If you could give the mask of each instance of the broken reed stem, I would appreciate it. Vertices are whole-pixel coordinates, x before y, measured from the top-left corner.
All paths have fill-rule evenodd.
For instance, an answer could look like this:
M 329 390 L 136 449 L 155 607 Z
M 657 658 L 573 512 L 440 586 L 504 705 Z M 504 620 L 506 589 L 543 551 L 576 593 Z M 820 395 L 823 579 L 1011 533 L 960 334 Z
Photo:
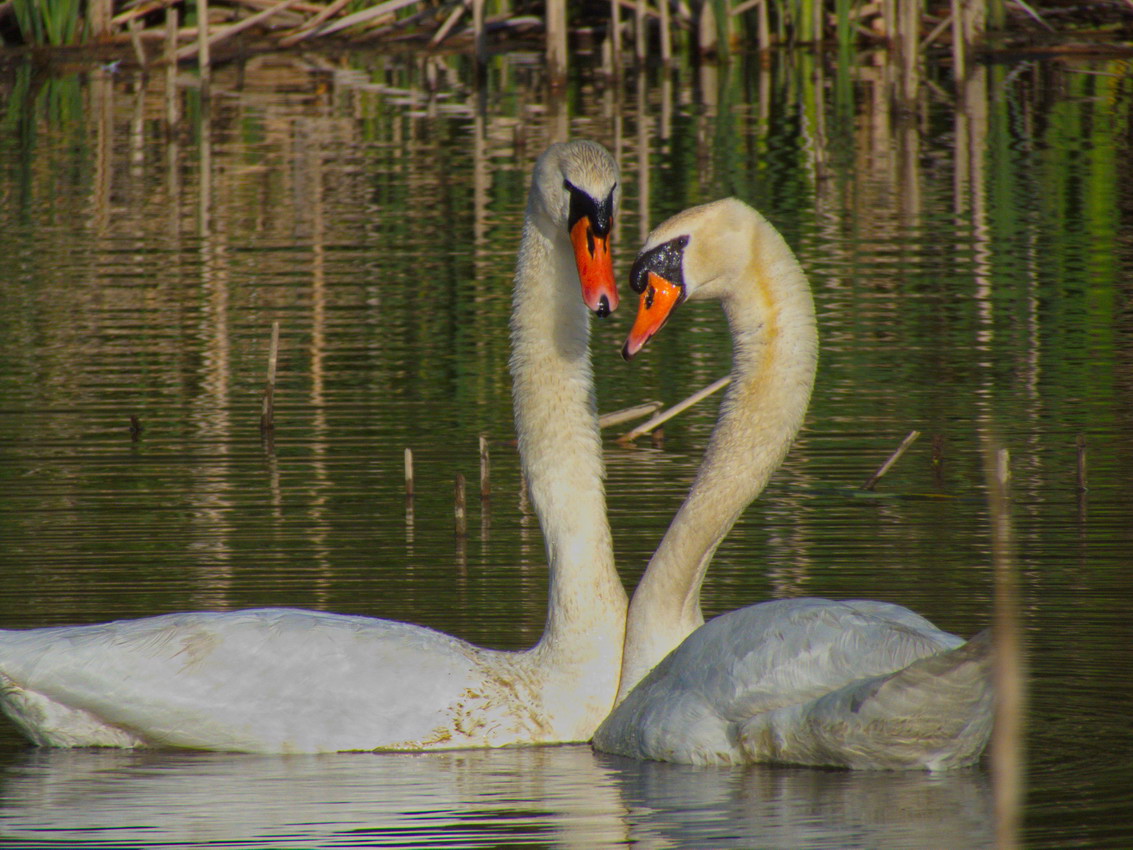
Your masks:
M 429 42 L 430 47 L 434 47 L 441 43 L 448 34 L 452 28 L 467 10 L 470 4 L 469 2 L 463 2 L 458 4 L 441 26 L 432 37 Z
M 861 487 L 862 490 L 873 490 L 876 484 L 888 471 L 920 435 L 920 431 L 912 430 L 905 438 L 899 446 L 873 475 L 871 475 Z
M 454 513 L 456 536 L 461 539 L 467 537 L 466 509 L 465 480 L 464 475 L 458 472 L 455 476 L 455 488 Z
M 705 398 L 721 389 L 729 384 L 731 380 L 731 375 L 719 379 L 691 396 L 653 417 L 646 422 L 618 438 L 618 442 L 627 443 L 652 430 Z
M 994 578 L 994 622 L 995 656 L 993 674 L 996 696 L 995 718 L 990 748 L 995 818 L 996 844 L 998 848 L 1018 848 L 1024 783 L 1023 719 L 1025 708 L 1025 675 L 1018 615 L 1019 603 L 1009 495 L 1009 456 L 1006 448 L 993 452 L 989 449 L 985 458 L 989 488 L 989 509 L 992 533 L 992 554 Z
M 405 488 L 405 495 L 407 500 L 411 501 L 414 496 L 414 483 L 413 454 L 411 448 L 406 447 L 404 450 L 404 466 Z
M 658 401 L 651 401 L 601 415 L 599 419 L 599 427 L 603 429 L 647 416 L 658 410 L 663 405 Z
M 279 321 L 274 321 L 272 327 L 272 331 L 268 362 L 267 383 L 263 394 L 260 423 L 261 433 L 271 431 L 274 427 L 274 397 L 276 378 L 279 343 Z
M 486 435 L 480 434 L 479 439 L 480 469 L 480 497 L 482 502 L 489 501 L 491 496 L 490 473 L 490 462 L 488 441 Z

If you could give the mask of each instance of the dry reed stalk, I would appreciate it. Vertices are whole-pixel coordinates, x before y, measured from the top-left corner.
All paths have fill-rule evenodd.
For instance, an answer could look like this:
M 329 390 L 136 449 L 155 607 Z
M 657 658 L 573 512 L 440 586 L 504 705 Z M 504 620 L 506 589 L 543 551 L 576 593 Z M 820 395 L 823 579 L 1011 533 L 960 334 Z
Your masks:
M 202 66 L 204 62 L 204 51 L 223 41 L 257 25 L 296 4 L 300 0 L 281 0 L 268 9 L 248 17 L 231 26 L 224 28 L 196 45 L 190 45 L 178 51 L 177 56 L 179 60 L 190 58 L 199 51 L 202 51 Z
M 565 0 L 546 0 L 545 7 L 546 72 L 553 85 L 561 85 L 565 83 L 567 71 L 567 9 Z
M 320 37 L 332 34 L 354 26 L 371 23 L 421 1 L 422 0 L 388 0 L 377 5 L 346 16 L 327 26 L 318 33 Z
M 464 475 L 458 472 L 455 476 L 454 495 L 454 515 L 456 536 L 461 539 L 467 537 L 465 481 Z
M 601 415 L 599 419 L 599 427 L 603 429 L 647 416 L 658 410 L 663 405 L 658 401 L 651 401 Z
M 280 46 L 289 47 L 316 34 L 324 22 L 347 6 L 350 0 L 335 0 L 306 22 L 296 31 L 280 40 Z
M 147 65 L 147 57 L 140 36 L 140 22 L 136 19 L 129 22 L 128 27 L 128 31 L 131 43 L 138 65 L 144 69 Z
M 618 438 L 618 442 L 627 443 L 652 430 L 705 398 L 721 389 L 729 384 L 732 376 L 725 376 L 673 406 L 653 417 L 645 423 L 635 428 Z
M 208 0 L 197 0 L 198 30 L 197 44 L 198 48 L 197 55 L 200 72 L 202 96 L 207 100 L 209 91 L 210 71 L 209 33 L 208 20 L 209 13 Z
M 279 0 L 227 0 L 227 2 L 237 6 L 242 6 L 257 12 L 270 9 Z M 304 0 L 299 0 L 290 8 L 294 13 L 310 15 L 317 14 L 323 11 L 325 7 L 317 3 L 304 2 Z
M 868 478 L 861 488 L 863 490 L 873 490 L 876 484 L 889 470 L 920 435 L 919 431 L 913 430 L 907 435 L 899 446 L 879 468 L 875 473 Z
M 480 473 L 480 496 L 482 501 L 489 500 L 491 495 L 490 474 L 490 461 L 488 441 L 486 436 L 482 434 L 479 437 Z
M 411 502 L 414 496 L 414 477 L 413 454 L 411 448 L 406 447 L 404 450 L 404 465 L 405 495 L 408 502 Z
M 119 29 L 135 20 L 166 7 L 172 6 L 180 2 L 180 0 L 149 0 L 149 2 L 142 3 L 111 18 L 110 25 L 112 29 Z
M 985 454 L 989 487 L 989 508 L 992 531 L 992 549 L 994 580 L 994 621 L 995 657 L 993 671 L 996 695 L 995 721 L 990 746 L 990 755 L 995 815 L 996 847 L 1009 850 L 1020 846 L 1019 834 L 1024 787 L 1024 750 L 1025 674 L 1022 647 L 1017 580 L 1009 495 L 1009 456 L 1006 449 L 989 450 Z
M 279 335 L 280 325 L 278 321 L 274 321 L 272 325 L 271 341 L 269 351 L 268 366 L 266 386 L 263 393 L 260 422 L 261 433 L 271 431 L 274 427 L 274 401 L 279 345 Z
M 463 2 L 459 3 L 449 16 L 445 20 L 442 25 L 431 38 L 429 44 L 434 47 L 441 43 L 453 27 L 469 8 L 471 4 L 471 0 L 466 0 Z M 477 29 L 474 22 L 474 29 Z

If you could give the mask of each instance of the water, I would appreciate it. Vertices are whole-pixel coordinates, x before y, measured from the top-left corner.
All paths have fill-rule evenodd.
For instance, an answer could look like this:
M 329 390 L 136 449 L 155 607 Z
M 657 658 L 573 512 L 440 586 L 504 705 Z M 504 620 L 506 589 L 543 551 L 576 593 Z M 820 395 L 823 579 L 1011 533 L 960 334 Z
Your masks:
M 433 96 L 414 63 L 360 53 L 340 58 L 266 57 L 219 71 L 207 109 L 191 86 L 176 88 L 177 124 L 167 133 L 168 94 L 162 78 L 8 68 L 0 103 L 0 623 L 15 628 L 142 616 L 169 611 L 286 604 L 413 621 L 495 647 L 528 647 L 541 633 L 547 588 L 538 524 L 520 495 L 506 364 L 510 282 L 530 165 L 548 141 L 564 133 L 600 139 L 619 155 L 625 192 L 615 249 L 621 279 L 647 229 L 678 209 L 733 192 L 752 203 L 783 231 L 812 277 L 822 340 L 820 371 L 805 430 L 778 475 L 719 550 L 704 593 L 707 614 L 781 596 L 871 597 L 899 602 L 964 636 L 990 623 L 994 590 L 983 456 L 994 443 L 1011 450 L 1014 530 L 1029 673 L 1027 845 L 1060 847 L 1126 843 L 1133 806 L 1127 709 L 1133 696 L 1128 620 L 1133 483 L 1133 332 L 1128 305 L 1133 239 L 1121 225 L 1133 203 L 1128 169 L 1131 80 L 1124 65 L 1095 60 L 985 68 L 984 98 L 956 108 L 945 72 L 908 116 L 889 107 L 882 57 L 842 88 L 803 54 L 632 78 L 619 88 L 581 69 L 565 103 L 546 99 L 520 55 L 498 59 L 483 97 L 465 87 L 459 58 Z M 35 751 L 0 726 L 0 833 L 11 846 L 348 846 L 352 844 L 975 847 L 994 843 L 987 769 L 937 777 L 779 769 L 707 770 L 628 762 L 573 747 L 417 756 L 269 758 L 208 754 Z M 608 498 L 620 572 L 631 589 L 688 486 L 716 414 L 710 402 L 666 425 L 662 446 L 607 444 Z M 716 305 L 689 305 L 632 365 L 616 357 L 634 306 L 630 300 L 593 335 L 601 410 L 682 398 L 728 371 L 730 343 Z M 275 435 L 264 441 L 257 428 L 272 321 L 282 334 Z M 912 428 L 924 433 L 870 496 L 857 489 Z M 454 538 L 452 499 L 455 472 L 470 480 L 469 537 Z M 476 492 L 479 434 L 491 442 L 492 499 L 482 506 Z M 408 513 L 401 479 L 404 448 L 414 449 L 418 493 Z M 1076 438 L 1086 438 L 1088 492 L 1078 493 Z

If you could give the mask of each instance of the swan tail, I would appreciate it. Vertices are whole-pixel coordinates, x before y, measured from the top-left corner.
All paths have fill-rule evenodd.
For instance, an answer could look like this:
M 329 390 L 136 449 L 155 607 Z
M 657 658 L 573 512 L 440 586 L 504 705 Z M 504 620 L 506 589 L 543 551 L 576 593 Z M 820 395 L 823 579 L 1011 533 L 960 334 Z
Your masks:
M 751 761 L 872 769 L 917 769 L 942 770 L 968 766 L 978 761 L 991 734 L 994 710 L 994 695 L 992 685 L 993 645 L 990 630 L 984 630 L 960 647 L 919 660 L 893 673 L 855 681 L 818 699 L 761 714 L 738 724 L 739 743 Z

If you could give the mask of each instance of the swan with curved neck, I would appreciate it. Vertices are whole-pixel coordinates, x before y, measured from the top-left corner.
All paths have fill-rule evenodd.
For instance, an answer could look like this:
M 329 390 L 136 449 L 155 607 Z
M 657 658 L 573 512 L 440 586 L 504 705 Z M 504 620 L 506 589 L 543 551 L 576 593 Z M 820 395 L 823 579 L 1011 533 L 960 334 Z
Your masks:
M 400 622 L 293 609 L 184 613 L 96 625 L 0 632 L 0 707 L 34 743 L 57 746 L 160 746 L 269 753 L 357 750 L 412 750 L 586 741 L 612 706 L 617 689 L 627 598 L 615 571 L 603 489 L 603 468 L 588 349 L 589 311 L 605 315 L 618 305 L 608 241 L 620 191 L 616 163 L 602 146 L 582 141 L 551 146 L 535 165 L 517 262 L 511 327 L 515 417 L 524 470 L 544 534 L 551 578 L 546 629 L 536 647 L 520 652 L 492 651 L 423 627 Z
M 966 643 L 899 605 L 863 600 L 790 599 L 757 604 L 724 614 L 704 625 L 699 603 L 702 582 L 713 554 L 738 517 L 779 467 L 803 422 L 815 376 L 818 346 L 814 307 L 805 274 L 781 235 L 757 212 L 738 200 L 729 199 L 689 209 L 656 228 L 631 269 L 631 286 L 641 294 L 638 314 L 622 354 L 634 357 L 684 300 L 715 299 L 722 303 L 734 342 L 732 381 L 693 486 L 642 577 L 630 603 L 618 706 L 594 736 L 597 749 L 637 757 L 691 763 L 779 762 L 865 768 L 946 768 L 969 764 L 981 754 L 991 730 L 990 641 L 986 632 Z

